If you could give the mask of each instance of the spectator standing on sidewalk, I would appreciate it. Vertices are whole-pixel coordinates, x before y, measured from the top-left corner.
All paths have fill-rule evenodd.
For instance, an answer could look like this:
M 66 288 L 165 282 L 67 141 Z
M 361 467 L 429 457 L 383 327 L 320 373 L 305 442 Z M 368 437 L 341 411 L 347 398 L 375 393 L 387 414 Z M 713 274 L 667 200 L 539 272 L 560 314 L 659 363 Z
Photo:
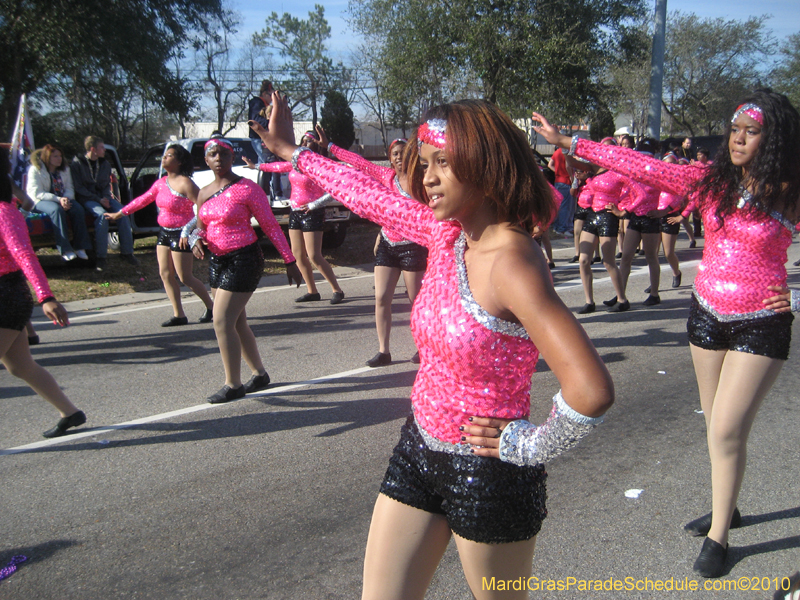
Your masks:
M 554 186 L 563 197 L 556 219 L 553 225 L 553 229 L 557 232 L 564 235 L 573 235 L 573 217 L 576 203 L 574 197 L 570 194 L 571 179 L 562 150 L 559 147 L 553 154 L 547 166 L 555 172 L 555 181 Z
M 271 110 L 273 87 L 272 82 L 268 80 L 263 80 L 260 89 L 259 96 L 252 97 L 249 102 L 248 113 L 248 120 L 256 122 L 267 130 L 269 126 L 269 118 Z M 279 160 L 263 143 L 256 133 L 251 128 L 249 135 L 253 147 L 258 157 L 258 163 L 272 163 Z M 281 179 L 281 173 L 276 172 L 265 176 L 270 177 L 270 195 L 273 200 L 283 198 Z
M 111 187 L 111 166 L 105 158 L 105 146 L 103 140 L 96 136 L 88 136 L 83 144 L 87 153 L 83 156 L 77 155 L 70 166 L 76 199 L 87 210 L 94 214 L 94 222 L 96 246 L 96 270 L 101 271 L 105 270 L 108 247 L 108 239 L 109 221 L 105 218 L 105 213 L 115 213 L 122 210 L 122 205 L 113 195 Z M 118 221 L 118 231 L 120 242 L 120 258 L 133 266 L 139 266 L 139 261 L 133 256 L 133 236 L 129 217 L 123 216 Z

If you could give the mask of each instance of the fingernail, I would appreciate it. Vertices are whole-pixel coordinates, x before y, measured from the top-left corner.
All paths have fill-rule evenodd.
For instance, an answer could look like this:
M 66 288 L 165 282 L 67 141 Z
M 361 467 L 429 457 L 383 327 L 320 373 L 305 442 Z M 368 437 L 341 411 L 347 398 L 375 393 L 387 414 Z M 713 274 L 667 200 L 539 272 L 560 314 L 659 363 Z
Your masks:
M 463 431 L 464 429 L 463 425 L 462 427 L 461 425 L 459 428 L 459 431 Z
M 466 437 L 465 436 L 461 436 L 461 441 L 463 441 L 461 442 L 466 441 Z
M 474 449 L 470 449 L 470 453 L 474 454 Z
M 468 421 L 472 422 L 473 421 L 473 417 L 469 417 L 468 420 Z

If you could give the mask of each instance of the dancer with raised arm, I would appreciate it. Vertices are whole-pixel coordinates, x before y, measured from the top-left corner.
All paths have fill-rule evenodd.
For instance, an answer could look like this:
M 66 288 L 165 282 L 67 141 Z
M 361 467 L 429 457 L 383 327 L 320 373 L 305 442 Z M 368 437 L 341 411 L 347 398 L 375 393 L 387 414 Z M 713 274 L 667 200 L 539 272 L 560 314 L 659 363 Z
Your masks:
M 26 279 L 32 283 L 38 300 L 46 317 L 62 327 L 69 324 L 67 312 L 52 294 L 49 284 L 32 247 L 25 220 L 13 201 L 13 194 L 22 192 L 11 183 L 8 151 L 0 146 L 0 360 L 9 373 L 23 380 L 37 393 L 57 409 L 62 416 L 54 427 L 43 433 L 43 437 L 52 438 L 64 435 L 68 429 L 84 424 L 87 417 L 66 396 L 50 373 L 33 360 L 30 351 L 25 327 L 33 312 L 33 300 Z
M 302 281 L 300 273 L 285 237 L 271 210 L 267 196 L 257 184 L 233 173 L 233 146 L 223 138 L 211 138 L 205 145 L 205 160 L 215 177 L 214 181 L 200 190 L 198 199 L 200 206 L 197 223 L 198 227 L 190 238 L 190 244 L 197 258 L 204 258 L 203 245 L 211 252 L 209 280 L 214 295 L 213 322 L 225 372 L 225 384 L 219 391 L 208 398 L 208 402 L 214 404 L 227 402 L 266 388 L 271 382 L 260 355 L 255 337 L 247 322 L 246 305 L 259 283 L 263 270 L 264 261 L 257 236 L 249 221 L 254 216 L 264 232 L 284 259 L 290 284 L 295 281 L 298 287 Z M 241 379 L 241 360 L 242 356 L 254 374 L 244 385 Z
M 155 201 L 158 208 L 158 223 L 161 227 L 156 246 L 157 261 L 162 282 L 173 309 L 173 317 L 162 323 L 162 327 L 188 325 L 188 319 L 183 309 L 179 284 L 175 278 L 176 273 L 182 283 L 188 286 L 203 302 L 206 308 L 199 320 L 200 324 L 211 322 L 213 313 L 213 302 L 204 285 L 193 273 L 193 256 L 188 244 L 189 227 L 195 217 L 194 209 L 199 189 L 190 178 L 193 172 L 193 160 L 190 152 L 178 144 L 172 144 L 167 147 L 162 158 L 162 167 L 168 174 L 157 180 L 147 192 L 132 201 L 116 213 L 105 213 L 105 219 L 116 220 L 125 215 L 130 215 Z
M 365 558 L 363 599 L 422 599 L 450 538 L 454 536 L 469 586 L 475 598 L 527 598 L 527 591 L 509 592 L 483 589 L 482 578 L 513 579 L 530 576 L 536 535 L 545 516 L 545 463 L 574 445 L 597 425 L 615 397 L 610 376 L 583 329 L 555 292 L 544 257 L 530 236 L 533 226 L 550 222 L 554 208 L 552 193 L 536 164 L 525 135 L 491 103 L 468 100 L 432 108 L 410 143 L 410 193 L 418 202 L 389 189 L 368 175 L 294 146 L 291 116 L 286 99 L 275 94 L 269 132 L 261 133 L 264 143 L 355 212 L 429 248 L 428 269 L 412 312 L 412 329 L 422 361 L 412 392 L 413 414 L 403 427 L 374 509 Z M 531 378 L 540 350 L 563 388 L 555 397 L 550 418 L 540 427 L 529 422 Z
M 712 512 L 688 524 L 685 528 L 692 535 L 707 536 L 693 569 L 705 577 L 719 577 L 725 570 L 730 528 L 738 527 L 742 521 L 736 505 L 746 466 L 747 439 L 760 406 L 788 357 L 793 317 L 790 311 L 800 311 L 800 291 L 787 289 L 787 251 L 800 210 L 800 115 L 785 96 L 767 89 L 754 91 L 734 112 L 726 133 L 727 144 L 720 148 L 711 167 L 671 165 L 624 149 L 609 148 L 563 136 L 537 112 L 532 117 L 543 124 L 534 128 L 549 141 L 581 157 L 638 180 L 699 203 L 706 235 L 702 261 L 696 276 L 687 330 L 706 424 L 712 475 Z
M 376 258 L 374 271 L 375 289 L 375 315 L 379 346 L 378 353 L 365 363 L 371 367 L 385 366 L 392 363 L 390 340 L 392 322 L 392 303 L 396 286 L 402 273 L 409 300 L 412 306 L 421 287 L 427 264 L 428 250 L 423 246 L 406 239 L 386 228 L 381 228 L 375 254 Z M 352 152 L 346 150 L 328 141 L 321 126 L 317 126 L 321 141 L 333 156 L 368 174 L 379 181 L 388 188 L 394 190 L 408 198 L 408 179 L 404 159 L 407 139 L 397 139 L 391 142 L 389 148 L 389 156 L 392 167 L 383 167 L 375 164 Z M 410 358 L 413 363 L 419 363 L 419 351 Z

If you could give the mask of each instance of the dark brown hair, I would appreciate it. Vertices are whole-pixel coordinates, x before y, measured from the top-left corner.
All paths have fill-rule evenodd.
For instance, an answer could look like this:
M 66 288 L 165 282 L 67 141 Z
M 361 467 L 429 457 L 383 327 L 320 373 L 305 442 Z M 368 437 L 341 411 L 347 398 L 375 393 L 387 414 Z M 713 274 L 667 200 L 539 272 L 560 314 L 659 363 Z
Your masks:
M 497 218 L 502 222 L 508 222 L 531 233 L 536 225 L 548 225 L 552 220 L 556 208 L 551 187 L 547 183 L 537 163 L 524 133 L 501 111 L 493 104 L 479 100 L 464 100 L 431 108 L 423 120 L 444 119 L 447 123 L 445 154 L 453 174 L 459 182 L 474 186 L 493 204 Z M 404 158 L 412 195 L 427 204 L 428 198 L 422 181 L 423 171 L 419 164 L 416 131 L 407 145 L 408 156 Z

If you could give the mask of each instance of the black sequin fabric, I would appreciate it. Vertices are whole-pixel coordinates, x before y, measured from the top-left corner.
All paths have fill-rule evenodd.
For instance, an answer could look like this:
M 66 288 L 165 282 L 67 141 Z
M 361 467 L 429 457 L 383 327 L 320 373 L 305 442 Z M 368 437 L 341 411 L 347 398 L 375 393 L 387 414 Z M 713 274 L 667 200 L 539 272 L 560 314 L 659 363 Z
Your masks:
M 6 274 L 0 277 L 0 328 L 21 331 L 31 317 L 33 310 L 34 302 L 25 277 L 20 269 Z
M 307 212 L 303 211 L 292 211 L 290 214 L 289 229 L 294 230 L 301 230 L 304 232 L 320 232 L 324 230 L 324 222 L 325 210 L 323 208 L 315 210 L 311 210 Z
M 577 206 L 574 213 L 573 221 L 586 221 L 587 219 L 593 212 L 591 208 L 586 208 L 579 206 Z
M 249 293 L 253 292 L 257 287 L 263 272 L 264 260 L 263 255 L 258 243 L 254 243 L 221 256 L 211 254 L 209 276 L 209 284 L 212 289 L 221 289 L 232 292 Z
M 670 224 L 668 221 L 669 218 L 680 216 L 680 211 L 676 211 L 666 215 L 660 219 L 661 232 L 670 235 L 678 235 L 681 227 L 680 223 Z
M 381 493 L 404 504 L 429 512 L 446 516 L 450 529 L 462 538 L 481 543 L 507 543 L 531 539 L 537 534 L 546 515 L 546 472 L 543 465 L 521 467 L 492 458 L 438 451 L 428 449 L 412 415 L 401 429 L 400 440 L 395 448 L 381 488 Z
M 181 228 L 173 229 L 167 229 L 162 227 L 158 234 L 157 245 L 168 247 L 174 252 L 191 252 L 191 248 L 182 249 L 180 246 L 180 241 L 182 229 Z
M 791 313 L 775 313 L 771 315 L 747 319 L 722 321 L 701 305 L 693 294 L 691 302 L 690 315 L 687 324 L 688 337 L 691 344 L 700 348 L 710 350 L 728 350 L 748 353 L 787 361 L 791 342 L 792 324 L 795 316 Z
M 656 234 L 660 233 L 661 229 L 660 219 L 656 218 L 651 218 L 646 216 L 642 216 L 631 214 L 628 228 L 639 232 L 642 234 Z
M 615 215 L 607 210 L 603 210 L 592 213 L 592 218 L 584 221 L 582 230 L 593 235 L 601 237 L 615 238 L 619 231 L 619 218 Z
M 402 244 L 393 245 L 387 242 L 385 238 L 381 236 L 375 259 L 375 266 L 389 267 L 398 269 L 409 272 L 421 271 L 425 271 L 427 267 L 428 250 L 423 246 L 411 242 Z

